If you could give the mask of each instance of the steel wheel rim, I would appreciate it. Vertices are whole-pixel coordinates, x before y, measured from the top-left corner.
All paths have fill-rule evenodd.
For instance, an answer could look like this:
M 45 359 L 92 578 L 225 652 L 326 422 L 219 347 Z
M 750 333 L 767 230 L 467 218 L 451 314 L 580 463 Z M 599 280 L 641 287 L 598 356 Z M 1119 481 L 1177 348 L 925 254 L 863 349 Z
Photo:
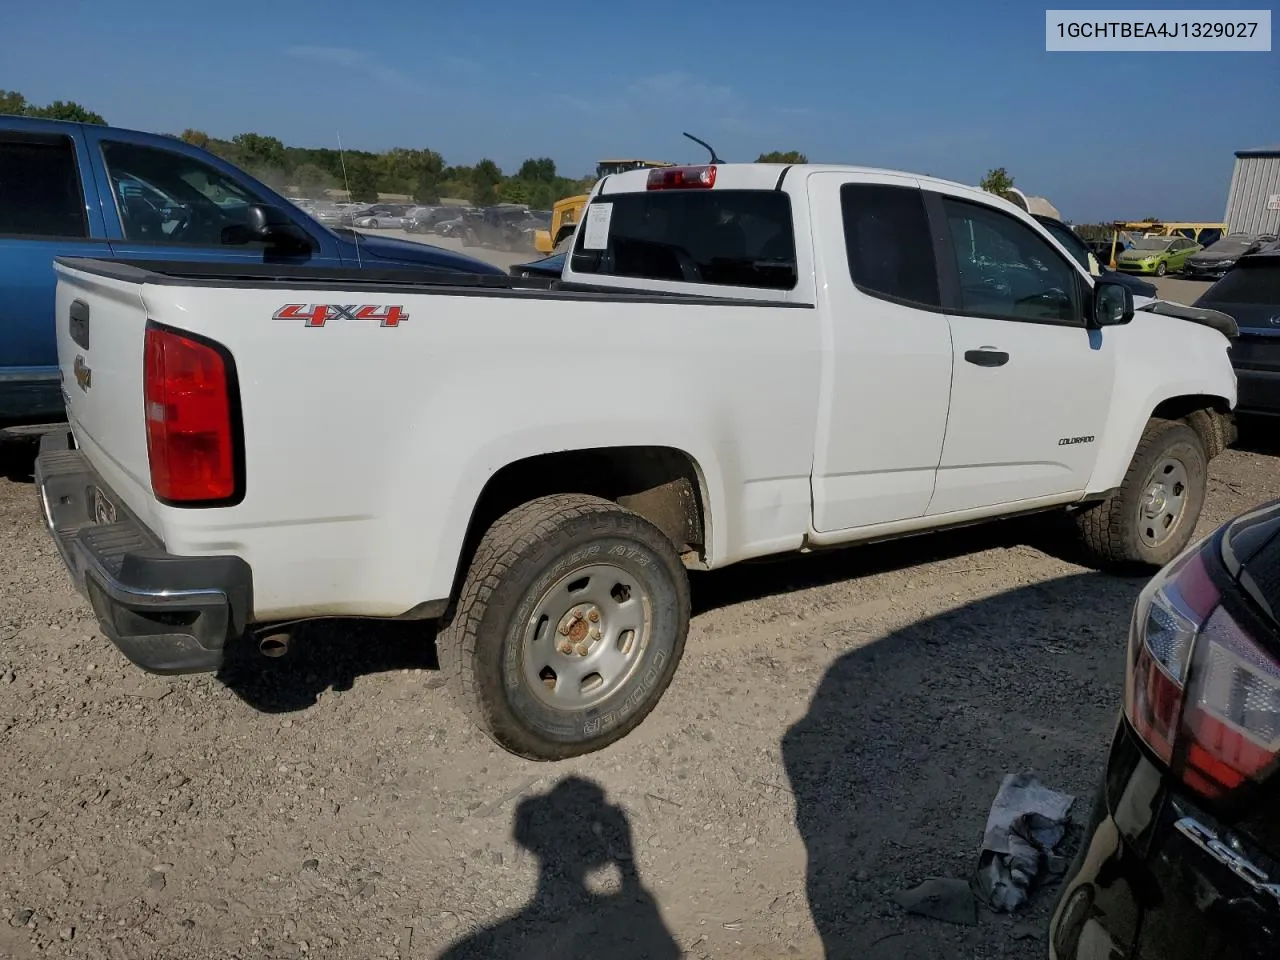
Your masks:
M 1148 478 L 1138 508 L 1139 536 L 1148 547 L 1159 547 L 1169 540 L 1179 530 L 1187 508 L 1189 482 L 1186 466 L 1178 459 L 1167 457 L 1159 462 Z
M 522 666 L 525 683 L 541 703 L 559 711 L 576 711 L 597 705 L 624 688 L 639 664 L 648 645 L 652 626 L 652 600 L 642 582 L 627 570 L 610 563 L 585 564 L 562 576 L 544 592 L 535 604 L 523 634 Z

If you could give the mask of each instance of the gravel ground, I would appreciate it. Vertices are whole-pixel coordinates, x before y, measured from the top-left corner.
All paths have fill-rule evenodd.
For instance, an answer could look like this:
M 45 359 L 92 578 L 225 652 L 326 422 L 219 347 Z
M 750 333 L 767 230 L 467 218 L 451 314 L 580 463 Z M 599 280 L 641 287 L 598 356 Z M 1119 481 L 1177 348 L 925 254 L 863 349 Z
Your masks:
M 695 616 L 685 659 L 662 703 L 636 732 L 601 753 L 563 764 L 533 764 L 502 753 L 474 731 L 447 700 L 423 626 L 332 621 L 300 631 L 290 659 L 242 662 L 218 676 L 162 678 L 137 672 L 101 637 L 41 526 L 31 478 L 32 445 L 0 443 L 0 519 L 7 558 L 0 579 L 0 748 L 6 784 L 0 799 L 0 957 L 165 958 L 581 957 L 816 958 L 829 957 L 1042 958 L 1052 888 L 1014 918 L 984 912 L 970 928 L 904 915 L 891 896 L 931 876 L 967 876 L 974 866 L 988 807 L 1005 772 L 1027 770 L 1080 798 L 1072 816 L 1083 822 L 1119 704 L 1126 622 L 1141 581 L 1100 575 L 1073 564 L 1053 520 L 1017 521 L 861 549 L 740 566 L 694 579 Z M 1246 444 L 1214 461 L 1203 530 L 1280 492 L 1276 453 Z

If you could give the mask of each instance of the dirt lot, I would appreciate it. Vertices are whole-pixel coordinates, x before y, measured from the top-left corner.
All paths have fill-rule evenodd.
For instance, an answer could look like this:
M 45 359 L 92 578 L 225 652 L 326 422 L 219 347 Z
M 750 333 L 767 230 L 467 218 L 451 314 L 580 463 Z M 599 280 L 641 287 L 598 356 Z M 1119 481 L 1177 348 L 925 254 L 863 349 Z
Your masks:
M 0 443 L 0 520 L 6 561 L 0 579 L 0 852 L 0 957 L 166 958 L 402 957 L 528 957 L 823 957 L 829 957 L 1042 958 L 1051 889 L 1015 918 L 982 912 L 977 927 L 961 927 L 904 915 L 890 896 L 931 876 L 967 876 L 974 866 L 988 807 L 1004 772 L 1026 770 L 1080 798 L 1073 816 L 1084 819 L 1119 703 L 1126 621 L 1142 581 L 1099 575 L 1072 563 L 1051 520 L 1018 521 L 876 547 L 742 566 L 694 579 L 695 618 L 685 659 L 661 705 L 631 737 L 582 761 L 540 766 L 501 753 L 467 725 L 442 691 L 428 633 L 420 625 L 331 622 L 301 631 L 291 660 L 243 665 L 216 676 L 159 678 L 134 670 L 102 639 L 41 526 L 31 478 L 32 445 Z M 1214 462 L 1203 530 L 1280 492 L 1276 454 L 1250 441 Z

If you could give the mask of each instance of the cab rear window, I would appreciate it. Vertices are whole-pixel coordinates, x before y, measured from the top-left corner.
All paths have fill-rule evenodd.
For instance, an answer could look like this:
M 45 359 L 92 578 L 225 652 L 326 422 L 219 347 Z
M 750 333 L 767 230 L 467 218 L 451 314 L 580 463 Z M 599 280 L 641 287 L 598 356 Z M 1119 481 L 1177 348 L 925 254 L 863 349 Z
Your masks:
M 600 231 L 591 232 L 589 215 L 582 218 L 572 258 L 572 270 L 581 273 L 741 287 L 787 290 L 795 288 L 797 275 L 793 220 L 789 195 L 776 191 L 752 190 L 669 190 L 599 196 L 592 205 L 611 204 L 606 241 L 602 246 Z

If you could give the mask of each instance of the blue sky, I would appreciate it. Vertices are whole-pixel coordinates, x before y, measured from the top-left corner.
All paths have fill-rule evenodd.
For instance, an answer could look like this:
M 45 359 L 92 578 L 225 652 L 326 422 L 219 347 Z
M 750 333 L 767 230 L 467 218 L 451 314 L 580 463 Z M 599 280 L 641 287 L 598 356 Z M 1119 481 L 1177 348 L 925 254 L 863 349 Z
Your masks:
M 192 126 L 224 138 L 245 130 L 273 134 L 293 145 L 334 146 L 339 131 L 347 148 L 431 147 L 458 164 L 489 156 L 510 171 L 525 157 L 551 155 L 565 175 L 582 176 L 606 155 L 697 161 L 703 155 L 679 135 L 687 129 L 712 142 L 726 159 L 752 159 L 763 150 L 800 149 L 813 160 L 899 168 L 974 183 L 991 167 L 1004 165 L 1025 191 L 1049 197 L 1068 218 L 1079 221 L 1153 214 L 1169 219 L 1217 219 L 1223 215 L 1235 149 L 1280 143 L 1280 53 L 1085 54 L 1044 52 L 1044 5 L 950 0 L 783 3 L 609 2 L 501 0 L 448 4 L 435 0 L 281 0 L 189 2 L 60 0 L 15 6 L 6 13 L 0 87 L 19 90 L 31 100 L 77 99 L 117 125 L 172 133 Z

